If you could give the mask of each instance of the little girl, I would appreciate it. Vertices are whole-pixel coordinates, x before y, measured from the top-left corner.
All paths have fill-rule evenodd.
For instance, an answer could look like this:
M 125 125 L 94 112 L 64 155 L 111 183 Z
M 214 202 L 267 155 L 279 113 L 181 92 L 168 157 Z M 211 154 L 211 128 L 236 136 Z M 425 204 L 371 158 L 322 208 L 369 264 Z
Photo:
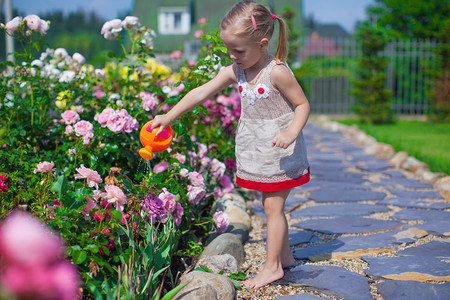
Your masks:
M 220 24 L 221 38 L 229 52 L 230 58 L 234 61 L 233 65 L 223 68 L 214 79 L 188 92 L 167 114 L 155 116 L 152 127 L 160 126 L 159 133 L 179 117 L 230 85 L 237 82 L 241 98 L 241 115 L 236 131 L 236 164 L 237 168 L 236 183 L 242 187 L 262 191 L 262 201 L 267 219 L 267 252 L 266 261 L 255 277 L 243 282 L 248 287 L 259 288 L 284 277 L 283 269 L 292 266 L 295 261 L 289 246 L 287 221 L 284 212 L 284 204 L 292 188 L 307 183 L 309 179 L 309 168 L 302 131 L 307 121 L 310 109 L 308 101 L 289 67 L 284 63 L 287 51 L 286 40 L 286 26 L 282 18 L 273 14 L 262 4 L 251 1 L 241 1 L 231 8 Z M 275 58 L 268 53 L 268 46 L 274 30 L 275 21 L 279 22 L 279 32 L 278 43 Z

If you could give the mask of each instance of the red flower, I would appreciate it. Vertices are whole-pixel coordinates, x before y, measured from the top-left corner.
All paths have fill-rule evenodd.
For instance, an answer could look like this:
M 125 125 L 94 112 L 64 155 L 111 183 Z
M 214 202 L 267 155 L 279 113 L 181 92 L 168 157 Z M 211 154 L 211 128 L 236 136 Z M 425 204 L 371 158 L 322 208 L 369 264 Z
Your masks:
M 7 179 L 10 178 L 5 175 L 1 175 L 0 178 L 1 181 L 4 181 L 9 180 Z

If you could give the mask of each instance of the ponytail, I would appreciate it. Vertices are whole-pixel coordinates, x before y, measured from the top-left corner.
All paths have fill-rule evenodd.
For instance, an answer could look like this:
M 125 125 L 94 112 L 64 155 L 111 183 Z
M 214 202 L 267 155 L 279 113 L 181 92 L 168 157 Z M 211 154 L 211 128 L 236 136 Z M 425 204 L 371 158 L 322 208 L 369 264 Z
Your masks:
M 279 28 L 278 43 L 275 55 L 276 59 L 277 58 L 281 61 L 286 62 L 288 50 L 287 47 L 287 27 L 285 22 L 282 17 L 276 16 L 274 15 L 278 21 L 279 25 Z

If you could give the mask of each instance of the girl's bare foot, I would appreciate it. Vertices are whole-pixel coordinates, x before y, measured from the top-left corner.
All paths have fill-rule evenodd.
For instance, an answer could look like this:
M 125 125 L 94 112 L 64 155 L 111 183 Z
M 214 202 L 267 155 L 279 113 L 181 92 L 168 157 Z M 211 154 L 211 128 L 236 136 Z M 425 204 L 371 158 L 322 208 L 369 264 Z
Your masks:
M 291 253 L 290 258 L 283 259 L 281 260 L 282 268 L 285 269 L 292 267 L 295 263 L 295 260 Z M 265 264 L 264 263 L 259 267 L 258 271 L 261 272 L 264 268 Z
M 284 272 L 282 268 L 276 268 L 274 269 L 266 267 L 257 274 L 254 278 L 244 281 L 243 283 L 246 287 L 258 289 L 258 288 L 262 287 L 282 278 L 283 278 L 284 274 Z

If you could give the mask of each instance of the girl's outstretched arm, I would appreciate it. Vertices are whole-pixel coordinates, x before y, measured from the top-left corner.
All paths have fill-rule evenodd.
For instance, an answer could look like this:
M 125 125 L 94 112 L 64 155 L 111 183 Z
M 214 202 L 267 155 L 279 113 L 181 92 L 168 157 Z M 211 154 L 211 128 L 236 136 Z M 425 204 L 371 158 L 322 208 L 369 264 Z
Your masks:
M 232 65 L 230 65 L 220 70 L 217 76 L 201 86 L 195 88 L 187 93 L 167 114 L 157 115 L 152 122 L 152 129 L 156 127 L 160 126 L 157 135 L 178 118 L 185 113 L 191 110 L 206 100 L 214 96 L 215 94 L 224 89 L 234 82 L 236 82 L 236 77 L 233 70 Z
M 283 65 L 277 65 L 272 68 L 271 79 L 273 86 L 281 92 L 290 102 L 294 107 L 295 111 L 294 114 L 294 118 L 291 124 L 287 130 L 276 135 L 272 142 L 272 146 L 274 146 L 286 149 L 289 145 L 293 143 L 300 133 L 306 124 L 309 115 L 310 109 L 309 103 L 301 87 L 294 76 L 288 68 Z

